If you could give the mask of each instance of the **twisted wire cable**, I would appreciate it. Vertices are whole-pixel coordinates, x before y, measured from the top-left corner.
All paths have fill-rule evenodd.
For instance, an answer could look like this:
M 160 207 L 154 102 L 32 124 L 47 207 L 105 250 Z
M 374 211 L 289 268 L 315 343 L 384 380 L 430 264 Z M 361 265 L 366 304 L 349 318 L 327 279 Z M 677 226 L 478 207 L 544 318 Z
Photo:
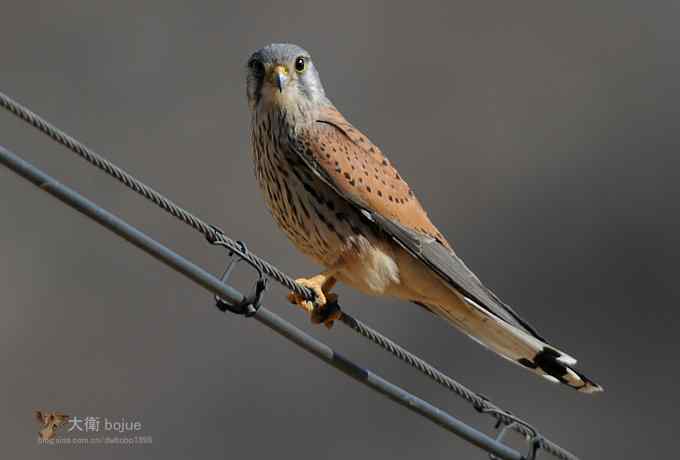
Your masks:
M 287 288 L 309 300 L 314 300 L 315 296 L 312 290 L 297 283 L 292 278 L 270 263 L 249 251 L 242 251 L 242 244 L 228 237 L 222 230 L 205 222 L 97 153 L 0 91 L 0 106 L 93 165 L 119 181 L 170 214 L 204 235 L 211 242 L 217 242 L 238 254 L 246 262 Z M 540 435 L 532 426 L 507 411 L 500 408 L 481 395 L 472 391 L 437 369 L 433 366 L 347 313 L 342 312 L 340 321 L 359 334 L 390 353 L 394 356 L 470 403 L 477 411 L 491 415 L 500 424 L 508 426 L 536 444 L 545 451 L 562 460 L 577 460 L 576 456 Z
M 8 96 L 0 92 L 0 105 L 7 110 L 93 165 L 108 174 L 170 214 L 201 233 L 210 241 L 220 241 L 231 250 L 237 250 L 241 247 L 237 242 L 229 238 L 219 229 L 205 222 L 179 206 L 169 199 L 97 153 Z M 266 261 L 247 252 L 244 256 L 246 261 L 289 289 L 310 300 L 314 300 L 314 293 L 309 289 L 298 284 L 284 273 Z

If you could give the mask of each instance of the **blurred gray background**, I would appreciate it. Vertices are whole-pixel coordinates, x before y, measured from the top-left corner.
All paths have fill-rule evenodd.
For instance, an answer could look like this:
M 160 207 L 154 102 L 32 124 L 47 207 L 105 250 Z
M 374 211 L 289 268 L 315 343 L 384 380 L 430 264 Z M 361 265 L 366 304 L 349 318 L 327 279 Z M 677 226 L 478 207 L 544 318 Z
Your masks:
M 545 382 L 487 352 L 438 319 L 409 304 L 373 299 L 339 288 L 344 308 L 535 425 L 547 436 L 585 458 L 632 458 L 672 452 L 676 430 L 679 286 L 677 281 L 680 66 L 678 60 L 680 7 L 677 1 L 523 2 L 489 1 L 429 2 L 211 2 L 7 1 L 2 8 L 0 88 L 165 194 L 297 277 L 318 269 L 296 252 L 274 225 L 256 187 L 249 150 L 249 120 L 244 89 L 244 65 L 251 51 L 274 40 L 296 42 L 312 52 L 329 95 L 342 112 L 389 155 L 463 258 L 490 287 L 529 318 L 554 343 L 579 358 L 581 368 L 606 387 L 606 393 L 591 398 Z M 4 457 L 9 458 L 284 458 L 485 458 L 484 453 L 347 378 L 254 322 L 215 311 L 208 293 L 9 172 L 0 167 L 0 251 L 1 435 Z M 4 112 L 0 114 L 0 143 L 216 274 L 223 269 L 227 257 L 197 234 Z M 344 354 L 489 433 L 492 421 L 340 325 L 331 331 L 309 325 L 307 318 L 284 301 L 285 291 L 276 285 L 267 294 L 266 305 Z M 141 421 L 152 445 L 125 447 L 37 446 L 33 409 L 60 410 L 72 415 Z M 247 290 L 251 275 L 245 270 L 234 282 Z

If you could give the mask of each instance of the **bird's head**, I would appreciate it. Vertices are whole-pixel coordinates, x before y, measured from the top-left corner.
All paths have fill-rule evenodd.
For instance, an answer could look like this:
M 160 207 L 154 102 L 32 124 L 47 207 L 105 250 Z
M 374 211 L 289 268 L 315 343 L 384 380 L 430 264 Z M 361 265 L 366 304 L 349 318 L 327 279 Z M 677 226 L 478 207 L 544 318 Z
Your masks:
M 276 108 L 288 111 L 303 111 L 313 109 L 328 102 L 318 73 L 309 53 L 298 46 L 291 44 L 272 44 L 253 52 L 247 63 L 247 92 L 248 100 L 251 110 Z

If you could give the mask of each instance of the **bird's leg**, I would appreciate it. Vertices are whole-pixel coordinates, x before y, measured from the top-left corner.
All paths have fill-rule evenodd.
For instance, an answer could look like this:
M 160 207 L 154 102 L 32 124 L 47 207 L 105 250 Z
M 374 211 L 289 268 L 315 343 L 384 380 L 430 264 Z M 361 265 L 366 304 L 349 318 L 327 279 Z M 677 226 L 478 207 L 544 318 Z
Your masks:
M 337 294 L 328 292 L 336 285 L 336 279 L 334 276 L 334 271 L 330 270 L 310 278 L 298 278 L 296 282 L 312 290 L 316 296 L 316 301 L 308 301 L 301 296 L 293 292 L 289 293 L 288 298 L 290 302 L 299 306 L 310 313 L 311 321 L 316 324 L 323 323 L 329 330 L 332 326 L 334 321 L 340 318 L 340 312 L 337 308 L 328 312 L 326 307 L 330 304 L 335 304 L 337 300 Z

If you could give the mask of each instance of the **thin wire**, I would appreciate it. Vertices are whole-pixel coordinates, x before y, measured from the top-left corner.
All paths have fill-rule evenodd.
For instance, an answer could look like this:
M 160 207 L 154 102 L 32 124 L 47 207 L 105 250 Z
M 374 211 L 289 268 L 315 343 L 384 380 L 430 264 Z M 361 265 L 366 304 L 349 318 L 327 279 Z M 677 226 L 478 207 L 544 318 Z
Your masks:
M 87 147 L 83 144 L 6 95 L 0 92 L 0 105 L 19 118 L 26 122 L 76 154 L 152 202 L 170 214 L 201 233 L 210 241 L 219 241 L 232 250 L 237 250 L 241 247 L 237 242 L 227 237 L 222 231 L 200 219 L 179 206 L 166 197 L 140 181 L 124 170 Z M 314 300 L 314 293 L 309 289 L 298 284 L 284 273 L 264 260 L 254 255 L 248 254 L 247 261 L 258 268 L 284 286 L 309 300 Z
M 515 460 L 533 460 L 534 449 L 529 451 L 531 455 L 527 457 L 502 442 L 508 427 L 504 427 L 495 439 L 468 425 L 441 409 L 414 395 L 343 356 L 325 344 L 294 326 L 263 306 L 256 309 L 257 299 L 248 304 L 254 309 L 252 318 L 329 365 L 356 381 L 387 397 L 395 403 L 423 417 L 472 444 L 487 451 L 494 459 Z M 0 164 L 27 180 L 43 191 L 102 226 L 190 280 L 223 299 L 232 306 L 241 305 L 248 300 L 246 296 L 215 276 L 134 227 L 45 173 L 36 167 L 0 145 Z
M 7 110 L 101 170 L 105 172 L 183 222 L 201 233 L 211 242 L 218 242 L 236 252 L 242 249 L 240 244 L 226 236 L 224 232 L 190 213 L 125 171 L 8 96 L 0 91 L 0 105 Z M 340 321 L 353 330 L 470 403 L 480 412 L 489 414 L 502 424 L 511 425 L 513 430 L 528 438 L 536 438 L 537 431 L 525 422 L 517 418 L 511 413 L 500 408 L 481 395 L 474 392 L 440 371 L 433 366 L 347 313 L 343 312 Z M 244 260 L 287 288 L 309 300 L 315 299 L 313 291 L 297 283 L 289 276 L 265 260 L 248 251 L 244 253 Z M 577 457 L 546 438 L 539 436 L 537 442 L 543 450 L 562 460 L 576 460 Z

